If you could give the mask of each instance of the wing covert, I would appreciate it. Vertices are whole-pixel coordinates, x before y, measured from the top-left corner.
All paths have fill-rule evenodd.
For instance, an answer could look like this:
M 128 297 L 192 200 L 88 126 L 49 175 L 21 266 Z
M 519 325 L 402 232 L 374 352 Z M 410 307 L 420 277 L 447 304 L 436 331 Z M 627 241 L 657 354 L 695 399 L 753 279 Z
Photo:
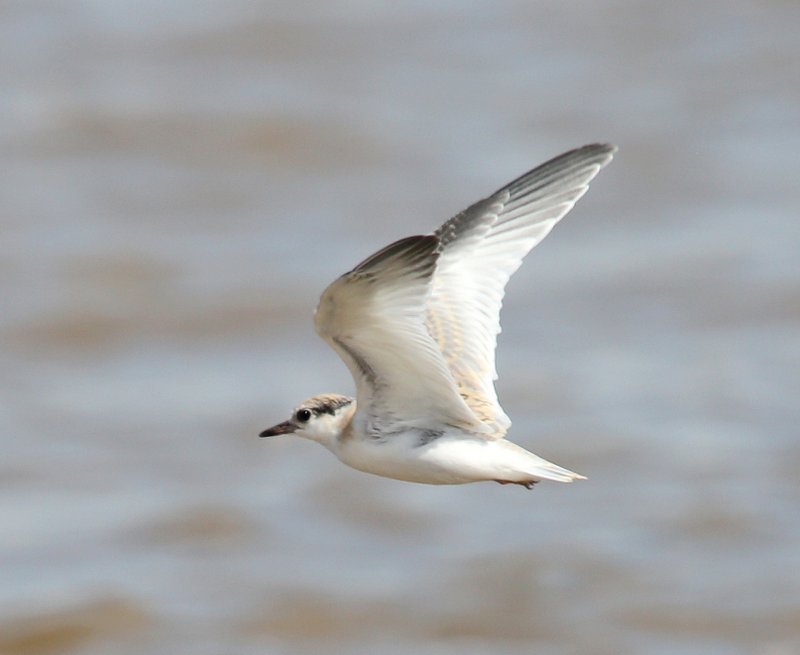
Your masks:
M 450 424 L 477 431 L 485 430 L 458 393 L 453 377 L 437 345 L 425 327 L 426 308 L 430 292 L 430 285 L 438 260 L 439 239 L 434 235 L 407 237 L 384 248 L 332 283 L 322 295 L 315 317 L 316 330 L 341 357 L 351 371 L 357 386 L 357 420 L 364 421 L 364 429 L 371 434 L 384 434 L 410 427 L 426 428 L 433 424 Z

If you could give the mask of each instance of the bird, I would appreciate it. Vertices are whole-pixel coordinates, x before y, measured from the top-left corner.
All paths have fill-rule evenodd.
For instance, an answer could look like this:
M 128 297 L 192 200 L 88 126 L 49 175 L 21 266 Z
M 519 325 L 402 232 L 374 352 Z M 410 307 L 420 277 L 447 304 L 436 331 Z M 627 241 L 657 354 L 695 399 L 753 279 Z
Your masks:
M 587 190 L 590 182 L 614 157 L 616 146 L 596 143 L 568 151 L 533 169 L 451 218 L 431 234 L 406 237 L 386 246 L 331 283 L 322 294 L 315 313 L 315 330 L 343 360 L 355 381 L 356 397 L 330 393 L 312 396 L 295 407 L 290 418 L 260 433 L 261 438 L 293 434 L 322 444 L 344 464 L 364 472 L 403 481 L 439 485 L 491 481 L 531 488 L 541 480 L 568 482 L 587 478 L 542 458 L 505 438 L 511 423 L 496 397 L 495 349 L 500 327 L 499 316 L 506 284 L 531 249 L 539 243 Z

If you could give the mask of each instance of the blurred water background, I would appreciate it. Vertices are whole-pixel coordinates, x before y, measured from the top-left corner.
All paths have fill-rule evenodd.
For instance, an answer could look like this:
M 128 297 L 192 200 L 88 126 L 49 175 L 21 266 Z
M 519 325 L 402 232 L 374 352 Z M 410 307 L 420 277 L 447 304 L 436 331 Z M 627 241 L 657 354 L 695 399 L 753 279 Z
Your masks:
M 3 655 L 305 653 L 800 654 L 800 187 L 797 176 L 800 146 L 800 6 L 797 2 L 728 0 L 676 3 L 615 1 L 426 3 L 66 2 L 21 0 L 0 6 L 0 651 Z M 532 492 L 489 483 L 439 489 L 380 479 L 346 469 L 315 443 L 256 437 L 305 397 L 323 391 L 353 392 L 347 369 L 314 333 L 311 318 L 318 295 L 332 279 L 390 240 L 426 231 L 534 165 L 569 148 L 600 140 L 619 144 L 619 156 L 510 283 L 498 356 L 499 390 L 517 442 L 590 478 L 574 485 L 541 484 Z

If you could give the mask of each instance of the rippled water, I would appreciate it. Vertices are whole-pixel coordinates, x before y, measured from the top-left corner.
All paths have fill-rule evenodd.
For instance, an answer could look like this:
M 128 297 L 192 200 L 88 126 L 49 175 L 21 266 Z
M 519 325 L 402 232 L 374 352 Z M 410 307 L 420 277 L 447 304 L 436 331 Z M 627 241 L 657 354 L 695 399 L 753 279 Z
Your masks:
M 410 653 L 800 653 L 800 232 L 797 170 L 800 147 L 799 6 L 791 2 L 706 2 L 662 5 L 628 2 L 399 4 L 9 2 L 0 7 L 0 113 L 0 445 L 0 653 Z M 621 152 L 576 209 L 532 255 L 509 286 L 498 358 L 501 397 L 519 443 L 590 478 L 579 485 L 541 484 L 532 492 L 489 484 L 444 488 L 411 485 L 350 472 L 315 444 L 290 439 L 261 441 L 255 435 L 313 392 L 353 390 L 345 368 L 313 333 L 310 311 L 327 282 L 393 238 L 432 229 L 452 214 L 549 156 L 596 139 L 616 142 Z

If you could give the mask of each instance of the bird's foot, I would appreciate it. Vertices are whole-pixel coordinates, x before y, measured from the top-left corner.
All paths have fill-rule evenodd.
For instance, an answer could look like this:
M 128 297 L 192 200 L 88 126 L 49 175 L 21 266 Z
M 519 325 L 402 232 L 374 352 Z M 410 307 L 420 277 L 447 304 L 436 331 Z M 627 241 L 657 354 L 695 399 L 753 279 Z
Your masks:
M 517 484 L 523 486 L 527 489 L 533 489 L 534 485 L 539 481 L 529 481 L 521 482 L 506 480 L 494 480 L 498 483 L 503 485 L 512 484 Z

